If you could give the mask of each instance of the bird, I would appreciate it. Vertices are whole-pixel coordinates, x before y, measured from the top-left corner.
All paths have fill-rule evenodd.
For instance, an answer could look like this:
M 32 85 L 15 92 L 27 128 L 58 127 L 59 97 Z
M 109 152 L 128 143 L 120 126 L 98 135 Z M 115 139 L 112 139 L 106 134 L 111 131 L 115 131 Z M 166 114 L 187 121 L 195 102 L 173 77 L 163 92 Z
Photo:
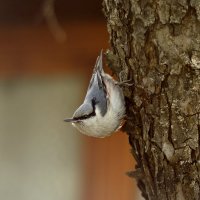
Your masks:
M 103 138 L 111 135 L 119 129 L 120 129 L 123 123 L 125 115 L 125 100 L 122 88 L 120 86 L 120 82 L 117 81 L 103 70 L 103 50 L 101 50 L 100 54 L 97 58 L 96 63 L 94 67 L 92 76 L 90 81 L 85 98 L 83 102 L 73 114 L 72 118 L 67 118 L 63 120 L 66 122 L 71 122 L 74 127 L 78 129 L 82 133 L 86 135 L 99 138 Z

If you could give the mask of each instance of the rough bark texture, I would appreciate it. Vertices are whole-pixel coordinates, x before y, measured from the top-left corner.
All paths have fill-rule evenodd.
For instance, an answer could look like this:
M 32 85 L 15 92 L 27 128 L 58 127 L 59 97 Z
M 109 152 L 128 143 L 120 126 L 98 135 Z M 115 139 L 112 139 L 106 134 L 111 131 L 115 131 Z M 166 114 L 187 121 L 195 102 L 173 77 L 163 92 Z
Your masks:
M 200 200 L 200 0 L 104 0 L 103 5 L 104 11 L 107 21 L 108 30 L 110 37 L 111 50 L 107 54 L 108 61 L 114 73 L 120 78 L 124 80 L 132 78 L 134 86 L 124 88 L 124 92 L 127 99 L 127 107 L 128 119 L 124 129 L 128 134 L 133 154 L 137 162 L 136 170 L 130 174 L 136 178 L 140 189 L 145 199 L 152 200 Z

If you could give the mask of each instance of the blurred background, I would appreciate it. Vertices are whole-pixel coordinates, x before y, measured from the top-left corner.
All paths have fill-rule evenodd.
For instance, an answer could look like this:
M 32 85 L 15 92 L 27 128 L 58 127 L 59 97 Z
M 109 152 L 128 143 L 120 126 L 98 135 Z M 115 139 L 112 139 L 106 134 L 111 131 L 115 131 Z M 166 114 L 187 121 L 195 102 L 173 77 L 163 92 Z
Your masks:
M 109 38 L 106 28 L 106 23 L 101 10 L 102 0 L 69 1 L 63 0 L 9 0 L 0 2 L 0 199 L 5 200 L 123 200 L 131 199 L 136 200 L 140 199 L 135 182 L 124 173 L 133 169 L 134 162 L 130 152 L 127 134 L 119 132 L 108 138 L 102 139 L 91 138 L 80 134 L 69 124 L 63 122 L 64 117 L 71 117 L 74 111 L 81 103 L 84 97 L 96 58 L 102 48 L 105 49 L 109 47 Z

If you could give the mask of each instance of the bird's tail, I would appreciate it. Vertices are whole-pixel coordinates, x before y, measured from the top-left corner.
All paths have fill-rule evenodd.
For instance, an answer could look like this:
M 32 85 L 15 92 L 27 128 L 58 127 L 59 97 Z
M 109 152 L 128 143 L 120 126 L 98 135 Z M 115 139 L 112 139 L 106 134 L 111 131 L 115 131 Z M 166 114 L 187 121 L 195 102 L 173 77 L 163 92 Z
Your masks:
M 93 73 L 97 73 L 98 72 L 102 73 L 103 71 L 103 50 L 102 48 L 99 57 L 98 55 L 96 62 Z

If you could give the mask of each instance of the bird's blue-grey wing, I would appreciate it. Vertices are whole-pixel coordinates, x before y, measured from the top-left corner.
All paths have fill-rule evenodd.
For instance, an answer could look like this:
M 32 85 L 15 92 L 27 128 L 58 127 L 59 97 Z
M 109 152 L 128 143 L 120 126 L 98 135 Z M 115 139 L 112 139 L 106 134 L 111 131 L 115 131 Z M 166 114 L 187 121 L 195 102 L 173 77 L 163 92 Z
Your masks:
M 102 50 L 101 53 L 99 57 L 97 59 L 95 67 L 93 73 L 87 92 L 85 99 L 85 100 L 90 101 L 95 101 L 95 103 L 99 108 L 102 115 L 103 117 L 107 111 L 107 97 L 106 86 L 103 79 L 103 73 L 104 75 L 103 69 L 102 54 Z

